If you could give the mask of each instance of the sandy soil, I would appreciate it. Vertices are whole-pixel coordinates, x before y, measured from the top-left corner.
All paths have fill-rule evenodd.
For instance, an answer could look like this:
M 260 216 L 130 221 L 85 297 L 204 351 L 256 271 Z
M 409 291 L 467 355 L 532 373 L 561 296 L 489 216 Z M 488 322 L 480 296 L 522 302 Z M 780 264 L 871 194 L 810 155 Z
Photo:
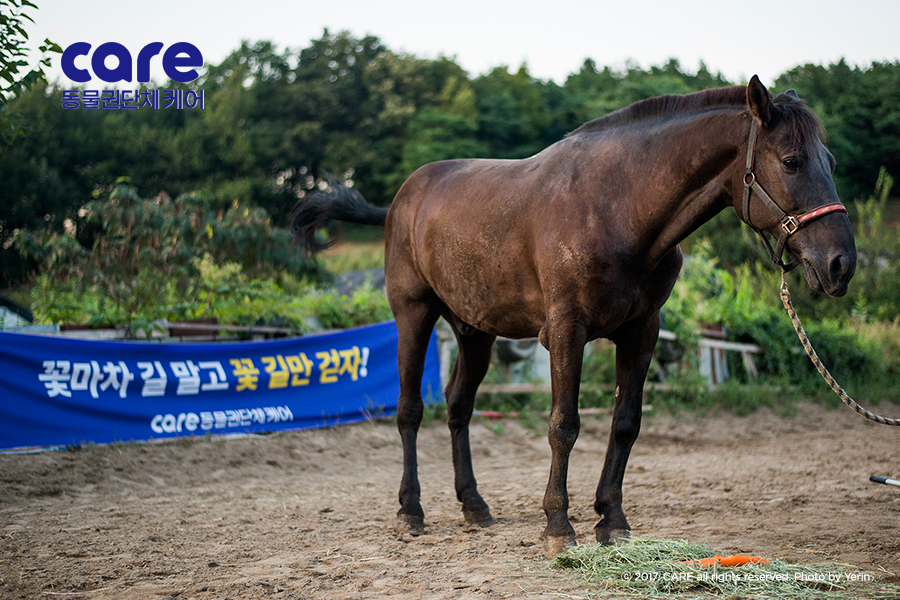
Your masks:
M 427 532 L 417 539 L 391 533 L 400 475 L 400 444 L 393 423 L 382 421 L 326 430 L 305 431 L 242 439 L 185 441 L 158 445 L 116 445 L 34 455 L 0 456 L 0 598 L 146 599 L 165 598 L 442 598 L 607 597 L 575 575 L 550 568 L 539 539 L 543 526 L 541 499 L 549 468 L 549 448 L 544 436 L 512 422 L 478 422 L 472 429 L 473 451 L 480 488 L 498 522 L 488 529 L 465 526 L 453 492 L 449 436 L 442 423 L 427 424 L 420 435 L 420 467 Z M 868 482 L 869 474 L 900 478 L 900 430 L 871 424 L 847 410 L 806 406 L 799 416 L 785 419 L 765 411 L 748 417 L 648 416 L 626 473 L 625 502 L 634 533 L 708 543 L 724 553 L 750 553 L 804 563 L 831 561 L 852 564 L 895 583 L 900 569 L 900 489 Z M 608 434 L 609 418 L 585 418 L 570 469 L 571 516 L 582 543 L 592 543 L 593 497 Z

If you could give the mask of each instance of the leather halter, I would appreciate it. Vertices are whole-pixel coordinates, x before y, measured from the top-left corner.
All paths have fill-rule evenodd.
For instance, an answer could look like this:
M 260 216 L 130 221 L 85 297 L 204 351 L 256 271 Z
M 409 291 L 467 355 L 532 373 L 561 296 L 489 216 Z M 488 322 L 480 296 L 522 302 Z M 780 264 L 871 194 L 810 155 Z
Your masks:
M 783 211 L 766 191 L 756 178 L 754 171 L 756 149 L 758 138 L 758 121 L 751 117 L 751 126 L 748 144 L 745 175 L 743 181 L 744 185 L 742 209 L 744 220 L 762 239 L 766 249 L 772 261 L 786 272 L 796 267 L 799 263 L 793 261 L 787 264 L 783 262 L 782 257 L 788 238 L 809 222 L 828 214 L 835 212 L 841 212 L 848 214 L 844 205 L 838 202 L 822 206 L 799 216 L 788 215 Z M 781 223 L 782 229 L 774 250 L 761 229 L 754 226 L 751 222 L 749 208 L 750 197 L 754 191 L 763 202 L 775 215 Z

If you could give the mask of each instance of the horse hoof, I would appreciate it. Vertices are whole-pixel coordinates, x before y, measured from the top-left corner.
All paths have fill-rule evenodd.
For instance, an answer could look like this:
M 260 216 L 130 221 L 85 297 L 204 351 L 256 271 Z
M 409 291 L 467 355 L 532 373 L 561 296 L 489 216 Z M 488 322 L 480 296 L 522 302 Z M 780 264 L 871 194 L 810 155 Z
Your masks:
M 397 515 L 394 527 L 395 532 L 399 535 L 407 533 L 413 536 L 419 536 L 425 534 L 424 523 L 424 519 L 422 516 L 410 515 Z
M 488 508 L 483 509 L 469 510 L 463 510 L 464 519 L 467 524 L 472 524 L 484 527 L 488 527 L 494 524 L 495 520 L 492 516 Z
M 552 558 L 570 548 L 577 546 L 577 542 L 573 534 L 566 536 L 544 536 L 545 550 L 545 556 L 548 558 Z
M 598 527 L 595 530 L 597 543 L 603 545 L 614 545 L 627 543 L 630 539 L 630 530 L 626 529 Z

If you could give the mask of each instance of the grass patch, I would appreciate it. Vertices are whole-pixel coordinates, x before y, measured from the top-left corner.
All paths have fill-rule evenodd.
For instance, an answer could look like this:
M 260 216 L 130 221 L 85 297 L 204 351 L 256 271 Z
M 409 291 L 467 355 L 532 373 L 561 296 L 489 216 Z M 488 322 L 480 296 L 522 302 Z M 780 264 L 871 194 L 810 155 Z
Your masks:
M 578 546 L 559 555 L 551 562 L 554 567 L 575 570 L 602 589 L 638 597 L 669 598 L 698 598 L 721 597 L 815 600 L 865 597 L 876 598 L 900 598 L 900 587 L 875 580 L 870 573 L 846 569 L 849 565 L 828 564 L 808 565 L 791 564 L 767 557 L 769 564 L 750 564 L 739 567 L 698 567 L 681 563 L 713 556 L 718 553 L 706 545 L 636 536 L 627 544 L 608 546 Z
M 383 267 L 385 253 L 384 240 L 378 241 L 343 241 L 322 252 L 320 256 L 323 266 L 328 272 L 336 275 L 353 271 Z

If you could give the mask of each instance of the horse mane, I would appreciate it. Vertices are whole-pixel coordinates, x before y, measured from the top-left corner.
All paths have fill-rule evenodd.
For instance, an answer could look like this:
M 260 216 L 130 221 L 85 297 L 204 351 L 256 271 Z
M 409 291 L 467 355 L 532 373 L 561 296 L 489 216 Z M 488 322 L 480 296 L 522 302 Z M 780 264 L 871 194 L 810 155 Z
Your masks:
M 746 108 L 747 104 L 746 86 L 732 86 L 710 89 L 683 95 L 663 95 L 636 102 L 624 108 L 587 122 L 568 134 L 566 137 L 602 131 L 633 123 L 678 115 L 699 113 L 711 110 L 732 108 L 737 109 Z M 797 148 L 804 147 L 816 139 L 824 139 L 824 130 L 820 120 L 804 101 L 791 94 L 783 93 L 771 98 L 772 106 L 780 119 L 786 120 L 791 128 L 791 140 Z

